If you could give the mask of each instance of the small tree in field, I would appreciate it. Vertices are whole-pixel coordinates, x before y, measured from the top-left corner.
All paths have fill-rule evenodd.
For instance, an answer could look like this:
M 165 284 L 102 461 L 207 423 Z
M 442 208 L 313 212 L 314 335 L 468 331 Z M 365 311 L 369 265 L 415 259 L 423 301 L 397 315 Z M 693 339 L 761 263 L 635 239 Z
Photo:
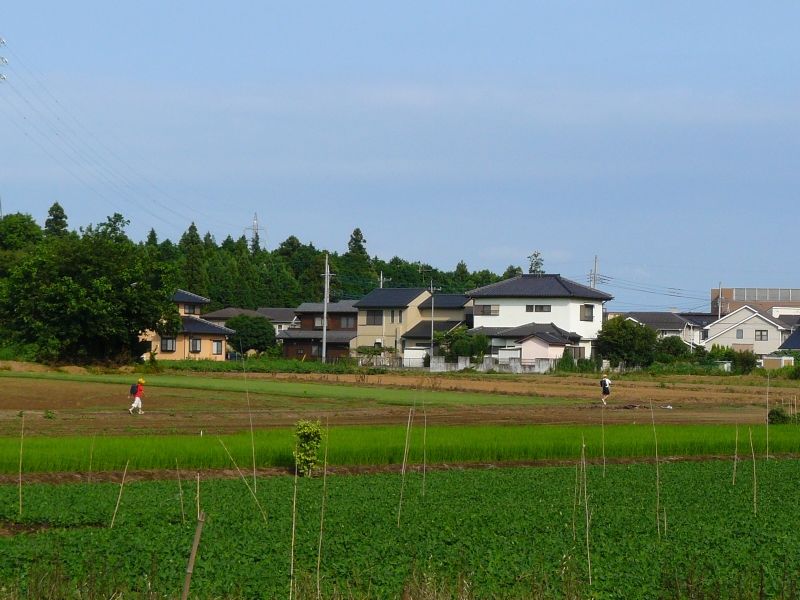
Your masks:
M 246 352 L 250 350 L 254 350 L 258 352 L 264 352 L 276 345 L 275 331 L 273 325 L 267 318 L 242 315 L 230 318 L 225 325 L 236 332 L 230 338 L 230 345 L 237 351 Z
M 319 451 L 322 440 L 322 431 L 320 422 L 302 419 L 297 422 L 295 428 L 295 449 L 293 453 L 298 470 L 302 474 L 307 477 L 311 476 L 313 469 L 319 462 Z

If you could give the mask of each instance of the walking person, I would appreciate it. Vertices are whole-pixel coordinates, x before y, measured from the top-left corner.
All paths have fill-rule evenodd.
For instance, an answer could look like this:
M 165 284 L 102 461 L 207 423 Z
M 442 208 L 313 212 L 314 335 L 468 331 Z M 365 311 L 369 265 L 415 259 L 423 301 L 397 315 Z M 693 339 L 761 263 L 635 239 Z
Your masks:
M 608 374 L 603 374 L 600 384 L 602 391 L 602 396 L 601 398 L 603 405 L 607 405 L 606 399 L 610 396 L 611 390 L 611 382 L 607 375 Z
M 142 406 L 143 388 L 145 381 L 143 378 L 139 378 L 136 386 L 136 390 L 133 395 L 134 397 L 132 405 L 129 409 L 129 413 L 132 414 L 135 408 L 138 412 L 138 414 L 143 414 Z

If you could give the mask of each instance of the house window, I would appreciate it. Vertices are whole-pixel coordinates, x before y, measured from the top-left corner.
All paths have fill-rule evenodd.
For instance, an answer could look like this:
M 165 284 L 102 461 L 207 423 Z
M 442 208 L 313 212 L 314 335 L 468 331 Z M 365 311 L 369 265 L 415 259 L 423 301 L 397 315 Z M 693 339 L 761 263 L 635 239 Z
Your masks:
M 535 305 L 535 312 L 551 312 L 551 305 Z
M 215 355 L 221 355 L 222 351 L 223 345 L 221 340 L 213 340 L 212 343 L 212 354 Z
M 319 357 L 321 354 L 321 346 L 318 344 L 312 344 L 311 349 L 311 356 L 314 357 Z
M 744 333 L 743 329 L 737 329 L 736 332 L 736 339 L 743 339 L 744 337 Z
M 201 338 L 191 338 L 190 341 L 190 352 L 193 353 L 197 353 L 201 352 Z
M 709 334 L 708 330 L 702 330 L 700 336 L 701 340 L 707 340 L 709 335 Z
M 176 348 L 176 337 L 163 337 L 161 340 L 161 352 L 175 352 Z
M 341 316 L 341 329 L 356 329 L 356 320 L 354 316 Z
M 401 325 L 403 322 L 403 309 L 399 309 L 398 312 L 398 321 Z
M 383 325 L 383 310 L 367 310 L 366 321 L 366 325 Z
M 392 325 L 395 321 L 395 310 L 393 309 L 391 309 L 390 314 L 390 323 L 392 323 Z
M 526 305 L 526 312 L 533 312 L 534 310 L 534 305 Z
M 324 320 L 323 316 L 315 316 L 314 319 L 314 327 L 317 328 L 323 328 Z
M 192 304 L 185 304 L 184 306 L 184 310 L 185 314 L 189 315 L 193 315 L 196 314 L 196 305 Z
M 594 305 L 590 304 L 585 304 L 581 306 L 580 321 L 594 321 Z
M 755 333 L 755 341 L 768 341 L 768 330 L 756 330 Z
M 475 305 L 475 314 L 479 316 L 499 316 L 499 305 Z

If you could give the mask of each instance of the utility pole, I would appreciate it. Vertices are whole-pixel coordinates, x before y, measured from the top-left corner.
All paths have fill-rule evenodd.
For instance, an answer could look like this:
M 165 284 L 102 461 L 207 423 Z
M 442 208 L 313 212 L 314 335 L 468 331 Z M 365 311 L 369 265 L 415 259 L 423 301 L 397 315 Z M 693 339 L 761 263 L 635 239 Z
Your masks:
M 324 276 L 325 280 L 323 310 L 323 326 L 322 349 L 322 355 L 321 357 L 322 363 L 326 363 L 327 339 L 327 315 L 329 299 L 330 281 L 330 276 L 328 256 L 326 252 L 325 257 L 325 271 Z
M 594 266 L 592 274 L 592 282 L 591 287 L 596 289 L 597 285 L 598 262 L 598 257 L 599 256 L 595 255 L 594 260 Z
M 384 272 L 380 271 L 380 276 L 379 281 L 380 289 L 383 289 L 384 285 L 384 282 L 390 282 L 393 280 L 390 278 L 384 278 L 383 273 Z
M 431 361 L 433 356 L 434 342 L 434 323 L 435 301 L 435 292 L 441 290 L 441 288 L 434 288 L 433 283 L 432 277 L 430 281 L 431 305 L 431 328 L 430 349 Z
M 721 310 L 722 296 L 722 292 L 721 281 L 719 282 L 718 295 L 717 301 L 718 307 L 718 321 L 721 317 Z

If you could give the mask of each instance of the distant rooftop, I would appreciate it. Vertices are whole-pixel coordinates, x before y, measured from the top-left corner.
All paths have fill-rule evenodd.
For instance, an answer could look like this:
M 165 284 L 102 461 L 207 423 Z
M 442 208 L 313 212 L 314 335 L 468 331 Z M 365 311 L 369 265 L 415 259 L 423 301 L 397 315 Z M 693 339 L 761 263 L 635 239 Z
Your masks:
M 578 283 L 562 277 L 558 274 L 523 274 L 512 278 L 468 291 L 465 295 L 475 298 L 509 297 L 516 298 L 572 298 L 598 300 L 604 301 L 611 300 L 613 296 L 601 291 Z

